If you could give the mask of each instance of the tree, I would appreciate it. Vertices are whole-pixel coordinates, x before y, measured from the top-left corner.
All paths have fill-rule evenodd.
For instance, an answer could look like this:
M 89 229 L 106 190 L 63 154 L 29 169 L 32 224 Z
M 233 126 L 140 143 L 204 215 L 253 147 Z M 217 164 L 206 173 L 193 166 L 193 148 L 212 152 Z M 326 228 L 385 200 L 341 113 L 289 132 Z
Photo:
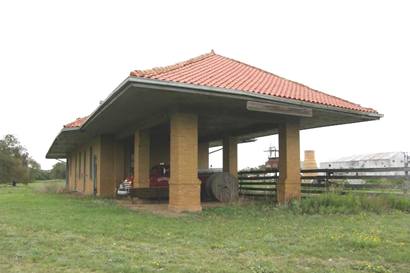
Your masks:
M 18 140 L 14 135 L 8 134 L 1 140 L 0 141 L 0 151 L 1 151 L 9 156 L 13 157 L 20 161 L 21 161 L 22 165 L 26 167 L 27 167 L 29 158 L 29 155 L 26 149 L 22 146 Z
M 30 171 L 29 164 L 30 158 L 27 150 L 23 147 L 15 136 L 8 134 L 2 139 L 0 139 L 0 182 L 10 182 L 14 180 L 18 181 L 27 182 L 30 180 Z
M 31 158 L 30 157 L 28 161 L 28 165 L 30 172 L 30 176 L 29 174 L 30 179 L 29 179 L 30 181 L 35 180 L 46 180 L 50 179 L 50 171 L 42 170 L 40 164 L 33 159 Z
M 56 162 L 58 163 L 54 164 L 50 172 L 50 179 L 64 179 L 66 176 L 66 166 L 65 162 Z
M 21 145 L 18 139 L 13 135 L 9 134 L 0 139 L 0 183 L 9 183 L 14 180 L 18 182 L 29 182 L 33 180 L 63 179 L 66 177 L 66 167 L 64 162 L 59 162 L 55 164 L 50 171 L 42 170 L 40 164 L 30 157 L 25 147 Z

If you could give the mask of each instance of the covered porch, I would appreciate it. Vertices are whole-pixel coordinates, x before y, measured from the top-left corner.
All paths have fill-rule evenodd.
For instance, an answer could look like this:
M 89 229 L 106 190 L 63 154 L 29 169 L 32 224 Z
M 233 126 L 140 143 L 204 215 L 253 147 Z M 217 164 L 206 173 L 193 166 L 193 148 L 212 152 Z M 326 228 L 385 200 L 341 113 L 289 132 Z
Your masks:
M 148 188 L 150 184 L 150 174 L 151 168 L 161 163 L 170 166 L 169 189 L 169 209 L 176 211 L 201 211 L 201 183 L 198 177 L 198 170 L 209 168 L 208 155 L 209 147 L 223 145 L 223 172 L 235 177 L 238 171 L 238 144 L 253 138 L 275 134 L 279 134 L 279 180 L 277 192 L 277 202 L 283 203 L 300 198 L 300 130 L 326 126 L 373 120 L 378 119 L 382 116 L 375 111 L 317 91 L 266 72 L 211 52 L 197 58 L 169 67 L 144 71 L 134 71 L 90 116 L 66 126 L 56 138 L 47 155 L 50 158 L 68 158 L 69 173 L 77 190 L 78 182 L 83 178 L 85 192 L 88 173 L 95 181 L 94 193 L 101 196 L 113 196 L 118 182 L 128 176 L 133 175 L 133 188 Z M 95 161 L 90 160 L 89 169 L 85 164 L 88 153 Z M 247 73 L 232 73 L 234 69 L 241 69 Z M 88 149 L 89 143 L 94 143 L 93 149 Z M 219 67 L 215 63 L 225 64 Z
M 238 170 L 238 143 L 244 140 L 244 130 L 250 130 L 248 134 L 255 133 L 243 118 L 231 117 L 178 110 L 169 114 L 169 119 L 159 124 L 136 129 L 133 135 L 127 137 L 124 164 L 125 172 L 124 176 L 133 175 L 133 187 L 140 188 L 156 187 L 152 169 L 159 165 L 170 166 L 169 193 L 169 208 L 178 211 L 196 211 L 201 210 L 201 182 L 203 191 L 205 181 L 198 178 L 198 174 L 209 168 L 209 146 L 222 145 L 223 149 L 223 172 L 236 177 Z M 285 161 L 281 165 L 281 173 L 286 174 L 283 178 L 281 192 L 278 196 L 278 201 L 284 203 L 291 199 L 300 197 L 299 164 L 299 120 L 294 118 L 283 119 L 279 126 L 274 123 L 266 122 L 267 129 L 274 129 L 279 131 L 282 157 Z

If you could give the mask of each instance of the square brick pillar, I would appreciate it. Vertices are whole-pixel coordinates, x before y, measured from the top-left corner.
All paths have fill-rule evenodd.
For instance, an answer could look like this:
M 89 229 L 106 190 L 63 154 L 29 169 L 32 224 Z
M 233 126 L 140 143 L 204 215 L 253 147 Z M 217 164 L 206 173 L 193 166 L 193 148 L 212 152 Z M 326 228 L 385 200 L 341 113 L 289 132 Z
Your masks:
M 237 177 L 238 168 L 237 165 L 237 139 L 233 137 L 229 136 L 225 136 L 223 139 L 223 172 L 228 172 L 234 176 Z
M 150 136 L 149 131 L 145 130 L 137 130 L 134 135 L 134 180 L 133 187 L 138 188 L 145 188 L 149 187 L 150 159 Z
M 209 144 L 208 142 L 198 143 L 198 168 L 201 169 L 208 169 L 209 167 Z
M 169 188 L 169 209 L 180 212 L 183 211 L 201 211 L 200 194 L 200 182 L 198 178 L 198 118 L 196 114 L 180 113 L 175 113 L 171 115 L 170 130 L 170 175 Z
M 296 121 L 289 121 L 279 126 L 279 181 L 277 185 L 277 202 L 280 204 L 285 204 L 294 199 L 300 199 L 301 195 L 300 161 L 299 127 L 299 122 L 295 120 Z

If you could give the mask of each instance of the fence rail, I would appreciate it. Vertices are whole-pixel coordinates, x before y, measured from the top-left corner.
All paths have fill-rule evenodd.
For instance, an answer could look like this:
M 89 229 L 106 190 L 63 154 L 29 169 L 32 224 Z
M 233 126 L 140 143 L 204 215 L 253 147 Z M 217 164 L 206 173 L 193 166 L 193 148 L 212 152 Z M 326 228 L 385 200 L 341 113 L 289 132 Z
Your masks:
M 335 191 L 341 193 L 345 193 L 353 191 L 357 192 L 378 193 L 407 193 L 410 189 L 410 179 L 409 175 L 410 167 L 389 167 L 387 168 L 360 168 L 338 169 L 317 169 L 301 170 L 301 187 L 302 197 L 307 195 L 325 193 L 323 192 Z M 239 185 L 239 190 L 241 195 L 251 196 L 272 197 L 276 197 L 276 188 L 279 177 L 279 169 L 271 169 L 269 170 L 262 170 L 242 171 L 238 173 Z M 361 180 L 362 183 L 350 183 L 356 180 Z M 374 183 L 377 179 L 379 183 Z M 369 183 L 371 179 L 373 183 Z

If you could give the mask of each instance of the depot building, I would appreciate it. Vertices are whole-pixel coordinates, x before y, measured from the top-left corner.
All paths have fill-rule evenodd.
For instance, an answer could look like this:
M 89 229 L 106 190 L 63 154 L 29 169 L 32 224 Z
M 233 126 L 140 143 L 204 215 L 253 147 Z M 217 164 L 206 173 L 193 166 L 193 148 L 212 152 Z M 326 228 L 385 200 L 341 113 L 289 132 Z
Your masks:
M 169 192 L 169 208 L 178 211 L 201 211 L 199 169 L 208 169 L 208 147 L 223 145 L 223 172 L 237 176 L 237 144 L 255 138 L 279 133 L 279 181 L 277 187 L 277 202 L 284 203 L 301 196 L 299 130 L 349 123 L 376 120 L 382 117 L 377 111 L 316 90 L 230 58 L 211 52 L 173 65 L 149 70 L 134 70 L 89 116 L 78 119 L 64 126 L 53 142 L 46 156 L 53 159 L 67 158 L 67 186 L 69 190 L 106 197 L 114 196 L 119 183 L 127 177 L 133 177 L 133 188 L 150 188 L 150 169 L 160 164 L 170 165 Z

